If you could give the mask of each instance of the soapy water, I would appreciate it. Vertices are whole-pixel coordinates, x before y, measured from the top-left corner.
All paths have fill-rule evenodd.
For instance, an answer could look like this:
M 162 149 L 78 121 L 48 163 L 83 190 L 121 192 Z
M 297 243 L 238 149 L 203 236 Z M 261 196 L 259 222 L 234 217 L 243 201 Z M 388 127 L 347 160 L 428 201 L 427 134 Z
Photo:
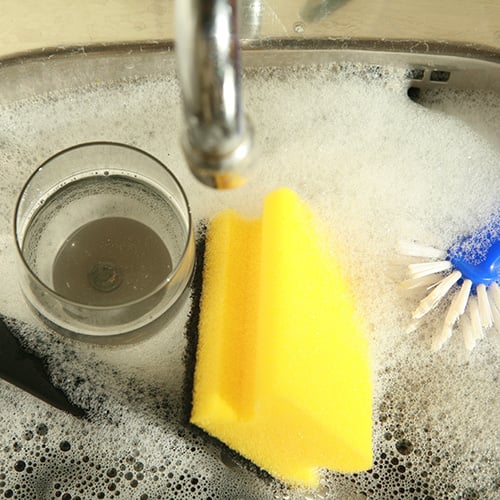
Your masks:
M 403 72 L 346 65 L 309 69 L 278 69 L 247 72 L 244 84 L 246 105 L 257 127 L 260 155 L 254 180 L 236 191 L 214 192 L 194 181 L 181 156 L 179 141 L 182 125 L 178 85 L 173 78 L 127 81 L 41 96 L 0 108 L 2 178 L 0 186 L 0 261 L 3 285 L 0 290 L 0 312 L 29 324 L 16 329 L 26 346 L 43 356 L 53 379 L 74 402 L 88 410 L 89 420 L 79 420 L 58 411 L 0 380 L 0 498 L 156 498 L 494 498 L 500 489 L 497 409 L 499 345 L 494 336 L 486 337 L 472 353 L 466 353 L 457 335 L 436 355 L 428 352 L 429 339 L 442 323 L 443 304 L 417 333 L 404 334 L 416 297 L 398 287 L 408 262 L 396 253 L 397 241 L 414 239 L 442 249 L 482 224 L 498 208 L 500 145 L 498 134 L 500 95 L 486 92 L 446 91 L 431 97 L 423 106 L 408 100 Z M 69 145 L 94 140 L 126 141 L 160 158 L 179 179 L 188 196 L 201 243 L 203 222 L 228 205 L 249 216 L 258 216 L 265 193 L 284 185 L 296 190 L 323 219 L 351 286 L 373 347 L 375 464 L 370 472 L 348 475 L 324 471 L 319 489 L 309 492 L 284 486 L 188 424 L 189 382 L 192 375 L 199 275 L 179 313 L 163 332 L 137 345 L 110 347 L 80 344 L 48 332 L 37 324 L 24 304 L 16 283 L 12 218 L 15 199 L 28 175 L 46 158 Z

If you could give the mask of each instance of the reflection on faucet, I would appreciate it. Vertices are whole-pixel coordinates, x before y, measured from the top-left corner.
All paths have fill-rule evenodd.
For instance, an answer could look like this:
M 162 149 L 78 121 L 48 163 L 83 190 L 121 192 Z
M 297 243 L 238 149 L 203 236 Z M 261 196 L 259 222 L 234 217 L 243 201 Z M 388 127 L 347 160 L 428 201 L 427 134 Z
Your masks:
M 312 23 L 313 22 L 318 22 L 342 6 L 350 0 L 307 0 L 306 4 L 303 8 L 301 12 L 301 16 L 304 21 Z
M 241 94 L 241 69 L 236 0 L 176 0 L 176 51 L 187 129 L 182 141 L 183 149 L 188 163 L 195 176 L 206 185 L 218 188 L 232 188 L 242 184 L 247 180 L 253 143 L 253 129 L 244 115 Z

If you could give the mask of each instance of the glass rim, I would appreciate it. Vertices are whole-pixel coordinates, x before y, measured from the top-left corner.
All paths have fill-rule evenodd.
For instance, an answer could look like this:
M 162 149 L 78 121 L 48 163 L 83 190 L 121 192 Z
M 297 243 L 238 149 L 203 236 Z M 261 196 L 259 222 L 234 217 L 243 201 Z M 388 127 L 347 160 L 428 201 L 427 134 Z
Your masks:
M 178 275 L 182 265 L 185 261 L 191 240 L 194 240 L 191 209 L 184 189 L 178 179 L 166 165 L 153 155 L 137 147 L 124 143 L 109 141 L 91 141 L 74 145 L 59 151 L 52 155 L 40 164 L 31 174 L 25 182 L 17 198 L 14 213 L 14 236 L 17 253 L 24 267 L 32 278 L 45 290 L 51 295 L 66 304 L 77 307 L 82 307 L 89 310 L 104 311 L 109 311 L 135 305 L 148 300 L 164 288 Z M 23 195 L 32 181 L 45 166 L 56 158 L 77 149 L 81 149 L 93 146 L 109 146 L 128 149 L 147 157 L 165 170 L 170 176 L 181 194 L 181 198 L 185 206 L 187 215 L 187 235 L 183 244 L 183 249 L 178 261 L 162 282 L 155 287 L 155 289 L 142 297 L 126 302 L 118 304 L 102 306 L 98 305 L 90 305 L 72 300 L 65 297 L 43 282 L 33 270 L 26 260 L 20 244 L 19 237 L 18 213 L 22 202 Z

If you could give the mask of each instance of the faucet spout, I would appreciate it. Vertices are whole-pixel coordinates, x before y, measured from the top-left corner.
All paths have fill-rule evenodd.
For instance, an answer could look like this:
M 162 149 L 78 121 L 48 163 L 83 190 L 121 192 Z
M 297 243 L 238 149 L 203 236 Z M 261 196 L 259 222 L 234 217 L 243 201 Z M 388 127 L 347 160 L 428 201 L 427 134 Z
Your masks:
M 186 129 L 182 139 L 182 145 L 186 159 L 193 174 L 204 184 L 221 189 L 237 187 L 248 179 L 253 145 L 253 129 L 248 119 L 244 114 L 241 91 L 241 57 L 238 30 L 237 0 L 176 0 L 176 54 L 183 101 Z

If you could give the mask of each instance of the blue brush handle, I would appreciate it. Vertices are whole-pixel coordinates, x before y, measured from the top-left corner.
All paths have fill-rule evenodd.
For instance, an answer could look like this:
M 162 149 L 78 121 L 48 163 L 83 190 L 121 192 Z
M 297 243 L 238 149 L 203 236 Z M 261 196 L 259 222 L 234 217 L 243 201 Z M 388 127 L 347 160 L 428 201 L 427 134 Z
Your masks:
M 456 269 L 460 271 L 464 279 L 470 279 L 475 287 L 480 284 L 490 285 L 495 282 L 500 283 L 500 213 L 494 219 L 494 223 L 486 226 L 472 235 L 464 238 L 451 247 L 448 253 L 448 258 Z

